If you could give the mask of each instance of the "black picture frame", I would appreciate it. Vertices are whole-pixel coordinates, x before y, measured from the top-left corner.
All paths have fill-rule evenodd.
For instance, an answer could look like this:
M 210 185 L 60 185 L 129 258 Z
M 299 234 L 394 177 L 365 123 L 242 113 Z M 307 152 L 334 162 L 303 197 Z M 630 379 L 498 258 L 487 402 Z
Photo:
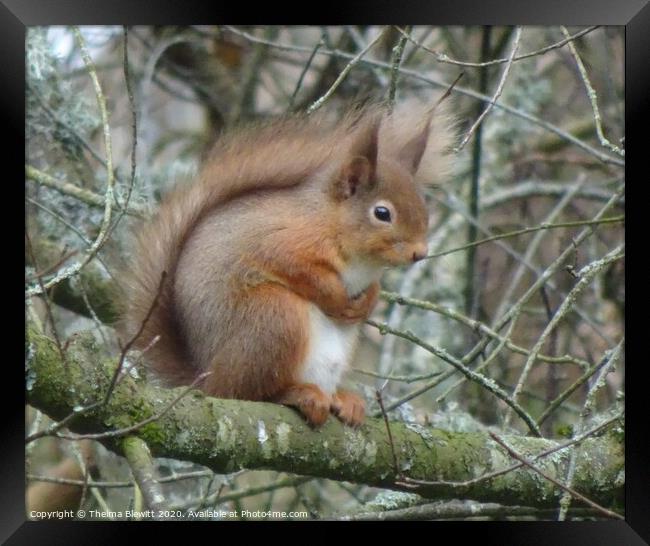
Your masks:
M 626 247 L 632 241 L 632 264 L 641 253 L 634 242 L 635 234 L 645 234 L 635 208 L 647 204 L 638 194 L 649 176 L 639 176 L 633 167 L 642 163 L 642 148 L 649 140 L 640 133 L 647 128 L 650 88 L 650 7 L 647 0 L 547 0 L 543 2 L 528 0 L 494 0 L 482 2 L 467 0 L 422 1 L 408 0 L 393 1 L 329 2 L 326 6 L 309 3 L 287 5 L 281 10 L 275 2 L 254 7 L 225 3 L 157 1 L 21 0 L 4 0 L 0 7 L 0 47 L 2 79 L 2 120 L 7 142 L 2 146 L 8 155 L 3 167 L 16 176 L 6 176 L 5 188 L 16 187 L 25 165 L 20 163 L 21 149 L 24 153 L 24 40 L 26 27 L 39 25 L 164 24 L 262 23 L 267 24 L 363 23 L 367 24 L 506 25 L 514 24 L 537 25 L 624 25 L 626 29 L 626 175 L 632 182 L 632 198 L 625 199 L 631 209 L 626 230 Z M 643 368 L 646 364 L 640 340 L 642 322 L 633 318 L 627 324 L 626 352 L 630 355 L 626 372 L 626 522 L 555 522 L 502 523 L 455 525 L 449 528 L 455 541 L 463 541 L 469 534 L 480 533 L 481 544 L 628 545 L 650 541 L 650 440 L 644 394 Z M 11 402 L 2 422 L 2 442 L 0 502 L 0 538 L 7 544 L 84 544 L 113 543 L 125 527 L 117 523 L 29 522 L 25 520 L 24 499 L 24 419 L 20 392 L 23 384 L 16 359 L 7 358 L 3 397 Z M 641 294 L 642 281 L 634 282 L 645 267 L 627 267 L 626 287 L 636 288 L 635 296 Z M 151 538 L 157 536 L 148 523 L 138 526 Z M 132 539 L 134 530 L 132 525 L 127 532 Z M 294 535 L 297 540 L 307 540 L 306 536 Z M 428 540 L 440 540 L 433 533 Z M 14 233 L 13 225 L 4 233 Z M 631 315 L 635 306 L 627 306 Z M 634 301 L 646 302 L 637 296 Z

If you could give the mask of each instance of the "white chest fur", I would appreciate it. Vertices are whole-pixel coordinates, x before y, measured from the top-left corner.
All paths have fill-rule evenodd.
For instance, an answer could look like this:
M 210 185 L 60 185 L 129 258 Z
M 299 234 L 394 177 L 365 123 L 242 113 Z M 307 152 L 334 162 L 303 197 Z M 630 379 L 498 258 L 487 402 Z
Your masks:
M 309 312 L 310 318 L 309 347 L 303 368 L 302 381 L 308 383 L 313 383 L 317 385 L 328 394 L 334 394 L 343 374 L 347 368 L 355 348 L 359 330 L 359 325 L 345 325 L 336 323 L 322 313 L 318 307 L 311 305 Z
M 309 312 L 310 319 L 309 338 L 309 347 L 303 367 L 302 382 L 317 384 L 325 393 L 332 394 L 336 391 L 343 374 L 348 368 L 356 346 L 360 325 L 346 325 L 335 322 L 325 315 L 315 305 L 311 305 Z M 350 295 L 357 295 L 367 288 L 373 281 L 378 280 L 381 274 L 381 270 L 375 266 L 363 263 L 352 265 L 342 273 L 343 280 Z

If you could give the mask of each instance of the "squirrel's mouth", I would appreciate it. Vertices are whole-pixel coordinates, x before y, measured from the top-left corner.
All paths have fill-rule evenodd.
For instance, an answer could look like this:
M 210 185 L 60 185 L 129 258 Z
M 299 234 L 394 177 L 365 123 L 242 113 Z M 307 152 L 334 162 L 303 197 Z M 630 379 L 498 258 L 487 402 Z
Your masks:
M 406 266 L 411 265 L 426 258 L 428 254 L 428 249 L 426 244 L 415 244 L 397 243 L 390 249 L 383 253 L 382 257 L 386 266 Z

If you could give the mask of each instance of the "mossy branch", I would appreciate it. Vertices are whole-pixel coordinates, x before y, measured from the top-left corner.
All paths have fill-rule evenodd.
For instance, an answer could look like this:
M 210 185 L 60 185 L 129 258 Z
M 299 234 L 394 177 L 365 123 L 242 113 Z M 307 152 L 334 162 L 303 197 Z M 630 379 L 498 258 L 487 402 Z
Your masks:
M 119 292 L 114 282 L 103 274 L 99 265 L 92 261 L 80 271 L 76 279 L 67 278 L 49 289 L 48 293 L 51 301 L 62 307 L 86 317 L 92 318 L 88 303 L 100 321 L 106 324 L 113 324 L 117 321 L 119 312 L 116 303 Z M 62 250 L 60 244 L 44 239 L 35 241 L 35 251 L 39 264 L 49 264 L 57 262 L 62 255 Z M 26 255 L 26 264 L 33 265 L 30 260 Z M 87 303 L 84 299 L 84 289 L 87 296 Z
M 523 468 L 459 488 L 450 483 L 467 481 L 509 466 L 515 461 L 485 433 L 460 433 L 395 422 L 390 427 L 401 470 L 396 471 L 385 425 L 382 419 L 369 419 L 358 431 L 347 427 L 332 418 L 319 430 L 311 430 L 295 411 L 275 404 L 215 399 L 193 390 L 169 407 L 183 389 L 161 389 L 127 375 L 117 385 L 107 404 L 101 403 L 109 386 L 116 361 L 100 361 L 95 339 L 87 333 L 77 334 L 67 347 L 65 367 L 53 340 L 29 327 L 26 348 L 28 402 L 58 421 L 76 411 L 79 415 L 69 422 L 69 429 L 79 434 L 110 432 L 128 428 L 129 434 L 146 442 L 154 456 L 193 461 L 220 473 L 229 473 L 239 469 L 268 469 L 337 480 L 342 480 L 392 489 L 414 491 L 403 479 L 434 481 L 438 483 L 417 486 L 417 493 L 425 497 L 438 499 L 467 498 L 479 501 L 542 507 L 556 506 L 562 491 L 533 471 Z M 624 456 L 621 435 L 607 434 L 587 439 L 579 445 L 578 465 L 573 484 L 575 489 L 589 498 L 606 506 L 620 506 L 623 496 Z M 530 458 L 558 444 L 546 439 L 513 436 L 502 437 L 520 453 Z M 565 474 L 569 459 L 569 448 L 535 461 L 536 465 L 560 481 Z M 113 434 L 100 440 L 110 449 L 122 455 L 123 439 Z M 133 431 L 129 427 L 146 420 L 146 424 Z M 93 405 L 90 411 L 78 410 Z

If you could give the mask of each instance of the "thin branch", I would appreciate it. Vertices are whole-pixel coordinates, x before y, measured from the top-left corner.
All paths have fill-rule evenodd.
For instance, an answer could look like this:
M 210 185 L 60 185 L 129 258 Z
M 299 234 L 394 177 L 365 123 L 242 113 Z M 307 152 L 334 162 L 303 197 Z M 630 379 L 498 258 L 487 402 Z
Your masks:
M 534 256 L 547 232 L 539 231 L 526 246 L 523 263 L 519 263 L 507 286 L 496 309 L 495 316 L 500 316 L 511 304 L 511 300 L 516 291 L 525 272 L 525 264 L 533 260 Z M 562 196 L 546 216 L 542 225 L 546 225 L 553 222 L 569 204 L 573 202 L 573 198 L 584 184 L 585 180 L 584 172 L 582 173 L 576 182 L 568 186 Z
M 479 374 L 468 368 L 459 360 L 440 348 L 431 345 L 420 339 L 409 331 L 404 332 L 391 328 L 387 325 L 378 323 L 372 320 L 367 320 L 366 323 L 378 328 L 381 334 L 389 333 L 415 343 L 451 365 L 469 379 L 477 383 L 493 394 L 512 408 L 515 413 L 524 421 L 532 433 L 536 436 L 541 437 L 541 433 L 531 416 L 491 379 Z
M 81 408 L 76 408 L 64 418 L 53 424 L 46 429 L 32 433 L 26 437 L 25 442 L 26 445 L 40 438 L 48 436 L 55 436 L 58 431 L 66 426 L 76 418 L 97 408 L 103 405 L 99 402 L 97 402 Z
M 522 31 L 522 27 L 517 27 L 515 34 L 513 47 L 496 90 L 483 112 L 474 123 L 460 143 L 454 150 L 456 154 L 464 147 L 478 127 L 482 122 L 495 104 L 500 96 L 502 92 L 520 42 Z
M 136 175 L 137 134 L 138 129 L 137 122 L 137 118 L 135 101 L 131 85 L 129 71 L 128 42 L 128 29 L 125 25 L 123 32 L 123 69 L 126 89 L 132 116 L 132 122 L 131 171 L 130 178 L 126 196 L 123 203 L 120 213 L 110 228 L 109 235 L 113 233 L 129 209 L 132 193 L 135 185 Z
M 314 48 L 303 68 L 296 84 L 296 86 L 290 98 L 288 107 L 287 108 L 288 111 L 292 110 L 297 96 L 299 92 L 302 87 L 304 79 L 319 49 L 325 45 L 325 40 L 322 35 L 321 38 Z
M 605 383 L 606 377 L 614 367 L 620 358 L 624 341 L 622 338 L 616 348 L 607 355 L 606 363 L 599 372 L 598 376 L 590 388 L 585 400 L 579 420 L 575 427 L 577 432 L 581 433 L 585 423 L 594 409 L 596 398 L 596 394 Z M 565 485 L 568 489 L 572 484 L 575 476 L 578 453 L 574 450 L 571 454 Z M 569 509 L 571 501 L 571 497 L 566 491 L 560 500 L 560 511 L 558 517 L 560 521 L 564 520 Z
M 512 394 L 513 400 L 517 399 L 542 347 L 546 341 L 551 331 L 555 328 L 559 321 L 563 319 L 576 301 L 578 296 L 604 268 L 615 261 L 621 259 L 624 255 L 623 251 L 624 245 L 619 245 L 602 258 L 591 263 L 578 272 L 579 280 L 577 284 L 573 287 L 543 331 L 531 351 Z M 506 424 L 508 420 L 508 416 L 506 416 Z
M 54 339 L 62 361 L 67 367 L 67 359 L 58 332 L 52 311 L 49 297 L 45 289 L 42 277 L 38 272 L 39 267 L 36 258 L 30 236 L 26 224 L 25 229 L 26 248 L 35 271 L 36 271 L 37 282 L 43 296 L 43 301 Z
M 243 117 L 255 112 L 248 112 L 254 108 L 254 104 L 256 85 L 260 77 L 263 63 L 265 59 L 269 46 L 262 44 L 256 44 L 252 52 L 241 69 L 239 77 L 240 81 L 237 89 L 238 99 L 232 107 L 228 114 L 228 119 L 229 123 L 235 123 Z M 268 40 L 278 35 L 278 28 L 273 26 L 265 28 L 264 35 Z
M 154 511 L 154 520 L 160 511 L 165 509 L 165 499 L 159 482 L 157 478 L 152 456 L 147 445 L 142 439 L 132 436 L 128 436 L 121 441 L 122 449 L 131 469 L 134 480 L 142 494 L 147 508 Z
M 417 480 L 409 477 L 405 477 L 403 483 L 414 486 L 423 486 L 442 485 L 459 489 L 459 496 L 462 490 L 488 480 L 490 480 L 514 471 L 524 466 L 524 462 L 518 462 L 507 467 L 484 474 L 472 479 L 458 482 Z M 578 435 L 568 441 L 544 450 L 537 454 L 531 457 L 530 462 L 534 462 L 545 458 L 552 454 L 580 444 L 587 439 L 599 433 L 624 418 L 623 411 L 601 423 L 593 428 Z
M 482 210 L 494 208 L 518 199 L 522 199 L 539 196 L 552 197 L 561 197 L 566 194 L 567 186 L 567 182 L 553 182 L 528 180 L 519 182 L 515 185 L 495 191 L 486 196 L 481 199 L 481 206 Z M 598 201 L 606 201 L 611 197 L 611 193 L 600 189 L 596 187 L 581 187 L 576 194 L 576 198 Z M 625 201 L 624 196 L 621 196 L 619 203 L 624 207 Z M 614 182 L 621 183 L 620 179 Z
M 363 49 L 355 56 L 350 61 L 344 68 L 329 89 L 306 110 L 309 115 L 322 106 L 327 99 L 331 96 L 352 69 L 376 43 L 383 37 L 386 32 L 388 27 L 386 27 Z
M 115 386 L 123 366 L 124 361 L 128 352 L 143 332 L 154 311 L 157 306 L 167 275 L 167 271 L 163 271 L 159 283 L 155 296 L 144 318 L 141 323 L 139 328 L 136 332 L 127 342 L 122 348 L 118 364 L 114 372 L 104 399 L 104 404 L 107 404 Z
M 466 521 L 474 519 L 484 520 L 486 518 L 504 520 L 511 518 L 521 518 L 532 517 L 536 519 L 546 519 L 555 514 L 555 509 L 543 509 L 525 506 L 513 506 L 494 503 L 480 503 L 469 501 L 452 500 L 447 502 L 443 501 L 392 510 L 366 512 L 350 515 L 343 515 L 336 519 L 343 521 L 411 521 L 460 520 Z M 594 516 L 600 512 L 585 507 L 584 509 L 572 509 L 571 514 L 578 519 Z
M 411 383 L 439 376 L 443 373 L 441 372 L 433 372 L 425 374 L 409 376 L 393 375 L 386 375 L 373 372 L 352 367 L 351 370 L 357 373 L 368 376 L 389 381 L 394 381 L 407 383 Z
M 586 382 L 605 365 L 609 362 L 610 358 L 604 357 L 599 363 L 591 367 L 581 376 L 563 392 L 554 399 L 537 419 L 537 423 L 540 427 L 549 416 L 559 408 L 563 402 L 567 399 L 581 386 Z
M 208 478 L 215 475 L 211 470 L 203 470 L 163 477 L 156 479 L 160 483 L 173 483 L 180 481 L 191 479 L 195 479 Z M 55 483 L 65 485 L 70 485 L 82 487 L 85 481 L 72 479 L 32 474 L 27 473 L 26 478 L 29 481 L 33 481 Z M 88 481 L 86 485 L 90 488 L 99 488 L 103 489 L 118 488 L 131 488 L 137 484 L 133 481 Z
M 384 407 L 381 391 L 378 388 L 375 392 L 376 399 L 380 408 L 382 414 L 386 429 L 394 465 L 395 476 L 401 477 L 401 472 L 393 439 L 387 414 Z
M 498 239 L 495 244 L 519 261 L 527 268 L 536 275 L 537 279 L 536 284 L 538 291 L 541 286 L 546 285 L 564 297 L 566 296 L 557 286 L 550 276 L 542 282 L 539 282 L 542 276 L 547 273 L 532 264 L 523 256 L 508 245 Z M 469 222 L 475 223 L 484 233 L 491 236 L 492 232 L 480 224 L 477 219 L 470 215 L 465 209 L 459 198 L 450 191 L 446 189 L 446 193 L 449 197 L 448 201 L 439 201 L 443 204 L 461 215 Z M 575 306 L 575 312 L 581 319 L 585 321 L 594 332 L 610 346 L 614 344 L 612 340 L 608 338 L 593 318 L 578 306 Z M 613 198 L 612 196 L 593 220 L 597 220 L 603 217 L 605 211 L 609 209 L 613 204 L 619 202 L 620 197 L 624 191 L 624 183 L 620 187 Z M 512 316 L 519 314 L 520 308 L 518 307 L 512 311 Z M 506 310 L 500 309 L 494 316 L 499 317 Z M 577 237 L 586 237 L 584 229 Z M 529 299 L 534 294 L 527 292 L 526 298 Z M 572 252 L 575 247 L 571 247 Z M 611 199 L 615 199 L 614 203 Z M 587 229 L 591 229 L 589 225 Z M 588 233 L 593 233 L 593 230 Z
M 434 312 L 459 322 L 476 332 L 489 336 L 494 339 L 500 341 L 505 341 L 505 346 L 513 352 L 524 355 L 529 355 L 530 351 L 513 343 L 507 338 L 485 324 L 479 321 L 466 316 L 450 308 L 445 307 L 435 303 L 402 296 L 396 293 L 382 291 L 379 296 L 386 301 L 400 305 L 407 305 Z M 547 363 L 556 364 L 572 363 L 582 367 L 590 367 L 589 362 L 569 355 L 558 356 L 557 357 L 539 354 L 538 359 Z M 432 374 L 429 374 L 419 379 L 429 378 Z M 406 379 L 398 379 L 403 381 Z
M 106 155 L 107 169 L 107 181 L 104 199 L 104 213 L 102 223 L 97 237 L 87 252 L 83 260 L 65 268 L 43 285 L 32 286 L 26 290 L 26 298 L 39 294 L 66 279 L 79 272 L 86 264 L 90 262 L 105 243 L 110 225 L 114 195 L 114 184 L 115 180 L 112 159 L 112 145 L 106 102 L 99 82 L 94 64 L 89 54 L 82 36 L 78 28 L 74 26 L 73 31 L 77 40 L 85 66 L 92 81 L 101 115 Z
M 575 60 L 588 95 L 593 111 L 597 134 L 600 144 L 623 157 L 625 156 L 625 151 L 612 143 L 604 136 L 600 112 L 598 106 L 597 99 L 597 95 L 590 82 L 587 72 L 574 44 L 570 40 L 569 48 Z M 560 26 L 561 30 L 566 37 L 570 37 L 568 31 L 565 26 Z
M 92 207 L 101 208 L 105 207 L 105 198 L 89 190 L 70 183 L 59 180 L 27 164 L 25 166 L 25 175 L 26 179 L 31 180 L 40 184 L 54 189 L 60 193 L 74 198 Z M 131 215 L 138 216 L 142 216 L 146 211 L 142 207 L 135 205 L 130 205 L 126 212 Z
M 312 480 L 312 477 L 298 477 L 282 478 L 274 482 L 260 486 L 254 486 L 224 495 L 220 495 L 220 490 L 211 495 L 205 497 L 204 501 L 196 508 L 196 500 L 191 500 L 169 508 L 173 510 L 177 509 L 184 510 L 200 510 L 203 506 L 212 505 L 217 506 L 229 502 L 261 494 L 267 492 L 289 487 L 295 487 Z
M 70 279 L 71 283 L 77 286 L 82 297 L 85 306 L 100 336 L 105 347 L 109 347 L 108 341 L 105 335 L 102 324 L 96 312 L 89 299 L 88 293 L 84 284 L 82 276 L 75 276 Z
M 397 83 L 399 76 L 399 68 L 401 64 L 405 45 L 410 35 L 411 27 L 407 26 L 403 31 L 401 30 L 402 35 L 393 49 L 391 61 L 392 65 L 390 82 L 389 86 L 387 107 L 389 112 L 391 113 L 396 99 Z
M 609 517 L 617 519 L 624 520 L 623 516 L 600 505 L 574 490 L 566 486 L 531 463 L 509 446 L 493 432 L 489 432 L 491 438 L 501 446 L 515 459 L 519 461 L 564 491 L 568 493 L 573 497 L 579 500 Z
M 559 269 L 566 260 L 573 254 L 575 246 L 579 245 L 593 233 L 593 227 L 587 226 L 573 239 L 573 243 L 564 250 L 539 276 L 513 306 L 512 306 L 501 316 L 494 321 L 492 328 L 497 332 L 521 313 L 522 306 L 544 285 L 548 283 L 550 279 Z M 604 217 L 607 211 L 616 203 L 624 192 L 624 186 L 622 185 L 601 208 L 595 216 L 593 220 L 598 220 Z M 483 352 L 490 340 L 481 340 L 462 358 L 470 362 Z
M 572 143 L 591 155 L 598 158 L 602 162 L 623 167 L 626 163 L 619 158 L 610 156 L 582 141 L 569 133 L 554 125 L 524 111 L 498 101 L 494 107 L 539 126 L 553 133 L 563 140 Z M 300 52 L 309 54 L 314 50 L 310 47 L 299 46 L 264 40 L 231 26 L 226 26 L 228 30 L 252 42 L 262 42 L 280 50 Z M 437 78 L 424 75 L 416 70 L 399 67 L 400 74 L 439 87 L 448 88 L 449 84 Z M 455 87 L 455 92 L 489 103 L 493 100 L 487 96 L 470 89 L 459 87 Z M 320 48 L 319 54 L 339 57 L 345 59 L 354 59 L 354 55 L 341 50 Z M 393 66 L 389 63 L 373 59 L 359 59 L 359 64 L 390 70 Z
M 427 47 L 420 42 L 415 40 L 398 27 L 396 27 L 399 32 L 415 45 L 424 50 L 436 56 L 437 61 L 464 67 L 477 68 L 481 68 L 510 62 L 509 58 L 496 59 L 489 61 L 476 63 L 472 62 L 460 61 L 452 59 L 444 53 L 441 53 Z M 600 26 L 591 26 L 576 33 L 576 34 L 569 36 L 565 39 L 553 44 L 537 50 L 524 54 L 516 56 L 511 61 L 516 62 L 525 59 L 541 55 L 553 50 L 560 48 L 578 38 L 591 32 Z

